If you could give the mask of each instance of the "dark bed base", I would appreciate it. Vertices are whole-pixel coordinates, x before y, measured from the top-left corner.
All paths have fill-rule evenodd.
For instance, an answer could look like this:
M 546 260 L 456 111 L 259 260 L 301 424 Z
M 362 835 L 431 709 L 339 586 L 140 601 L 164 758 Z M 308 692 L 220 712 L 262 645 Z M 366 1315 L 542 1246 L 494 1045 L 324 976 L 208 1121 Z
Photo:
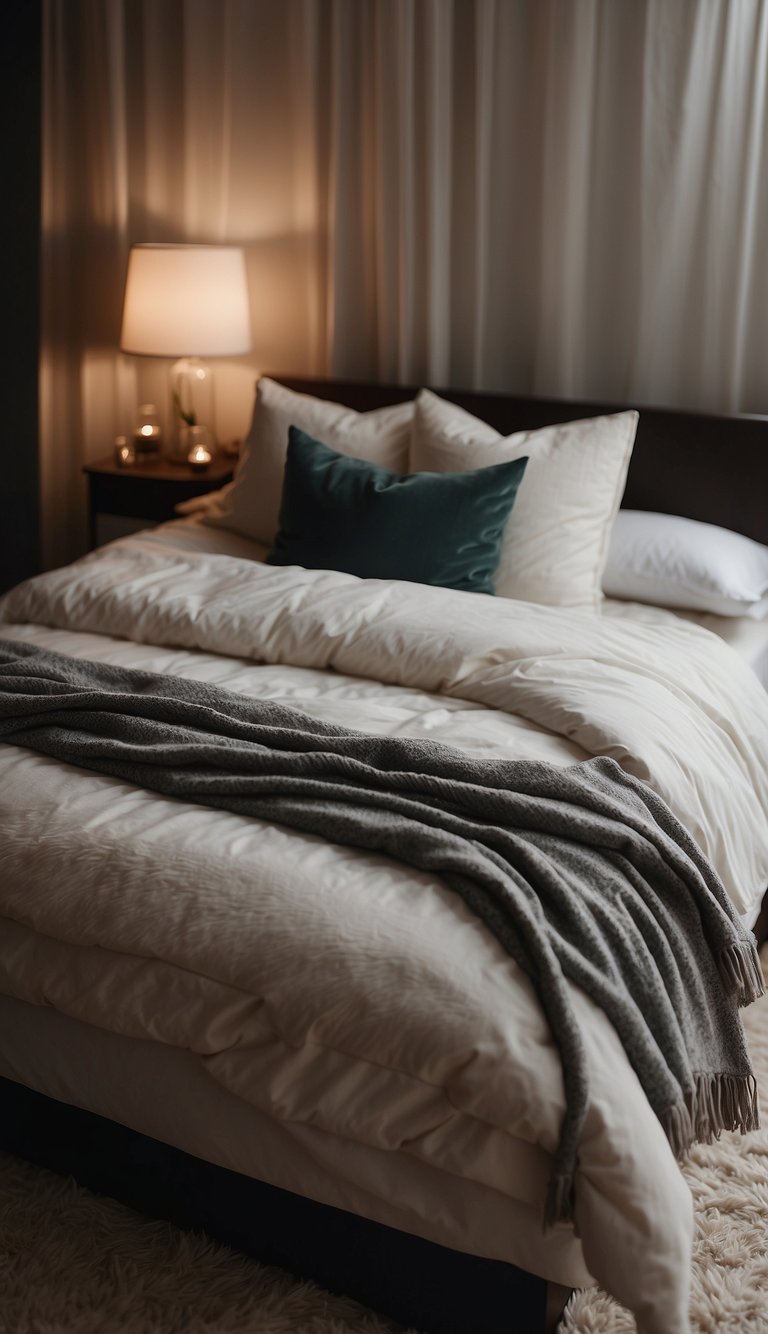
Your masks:
M 0 1077 L 0 1148 L 28 1161 L 76 1179 L 79 1184 L 112 1197 L 149 1216 L 167 1219 L 187 1230 L 200 1231 L 248 1255 L 314 1281 L 330 1291 L 341 1292 L 413 1329 L 439 1334 L 547 1334 L 554 1329 L 570 1292 L 508 1264 L 466 1255 L 250 1179 L 194 1157 L 96 1115 L 46 1097 Z

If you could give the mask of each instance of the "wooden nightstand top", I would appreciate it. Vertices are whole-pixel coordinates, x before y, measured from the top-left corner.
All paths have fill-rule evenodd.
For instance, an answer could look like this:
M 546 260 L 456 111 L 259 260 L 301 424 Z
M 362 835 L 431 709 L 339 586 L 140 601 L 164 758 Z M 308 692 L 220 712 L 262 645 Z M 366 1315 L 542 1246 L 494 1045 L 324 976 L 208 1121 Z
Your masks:
M 117 465 L 112 456 L 106 456 L 94 462 L 83 465 L 83 471 L 87 474 L 95 474 L 130 479 L 143 479 L 160 482 L 207 483 L 209 489 L 229 479 L 236 465 L 236 459 L 220 453 L 213 460 L 209 467 L 204 471 L 194 470 L 186 464 L 176 464 L 161 454 L 154 459 L 125 467 Z

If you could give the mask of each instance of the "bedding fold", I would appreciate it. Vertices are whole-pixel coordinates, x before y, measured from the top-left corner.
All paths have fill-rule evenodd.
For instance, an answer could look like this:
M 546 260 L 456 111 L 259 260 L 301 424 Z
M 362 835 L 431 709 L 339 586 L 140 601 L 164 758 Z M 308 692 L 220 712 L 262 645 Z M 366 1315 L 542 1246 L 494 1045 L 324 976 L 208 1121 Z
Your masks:
M 172 796 L 281 824 L 345 845 L 380 852 L 441 877 L 482 921 L 532 981 L 560 1052 L 567 1105 L 553 1164 L 545 1222 L 570 1221 L 579 1141 L 588 1104 L 587 1070 L 579 1028 L 569 999 L 568 982 L 577 984 L 604 1009 L 676 1154 L 727 1129 L 750 1129 L 757 1124 L 756 1089 L 736 1008 L 763 993 L 756 952 L 713 868 L 661 798 L 607 757 L 564 768 L 536 762 L 484 760 L 429 742 L 368 736 L 324 723 L 272 701 L 257 701 L 197 682 L 78 660 L 7 639 L 0 647 L 0 736 L 14 744 Z

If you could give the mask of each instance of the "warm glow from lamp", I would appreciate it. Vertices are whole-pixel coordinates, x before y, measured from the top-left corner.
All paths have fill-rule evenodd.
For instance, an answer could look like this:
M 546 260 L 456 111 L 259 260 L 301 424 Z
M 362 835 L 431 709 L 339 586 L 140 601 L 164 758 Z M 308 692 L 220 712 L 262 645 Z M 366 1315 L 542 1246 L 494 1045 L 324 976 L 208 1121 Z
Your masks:
M 172 395 L 176 442 L 174 457 L 186 460 L 188 449 L 185 430 L 196 425 L 214 429 L 213 380 L 211 369 L 199 358 L 241 355 L 251 351 L 250 318 L 244 252 L 237 246 L 140 244 L 131 248 L 125 290 L 120 350 L 134 355 L 182 358 L 172 369 Z

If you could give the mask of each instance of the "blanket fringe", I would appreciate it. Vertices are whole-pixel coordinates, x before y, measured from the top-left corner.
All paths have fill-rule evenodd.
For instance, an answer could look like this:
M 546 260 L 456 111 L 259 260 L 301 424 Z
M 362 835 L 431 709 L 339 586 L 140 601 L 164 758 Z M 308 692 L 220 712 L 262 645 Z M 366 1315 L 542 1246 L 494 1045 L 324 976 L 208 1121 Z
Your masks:
M 757 1083 L 753 1075 L 698 1073 L 694 1077 L 694 1087 L 680 1103 L 667 1109 L 660 1117 L 661 1124 L 676 1158 L 680 1158 L 696 1143 L 708 1143 L 719 1138 L 723 1130 L 746 1133 L 760 1128 Z M 543 1224 L 545 1232 L 559 1225 L 569 1225 L 573 1222 L 575 1185 L 574 1174 L 559 1174 L 552 1175 L 547 1190 Z
M 759 1128 L 757 1085 L 753 1075 L 738 1076 L 700 1073 L 695 1075 L 695 1090 L 685 1096 L 684 1102 L 668 1109 L 659 1119 L 676 1157 L 682 1157 L 695 1142 L 708 1143 L 718 1138 L 723 1130 L 746 1133 Z
M 575 1185 L 573 1174 L 554 1174 L 551 1179 L 548 1186 L 545 1207 L 543 1225 L 545 1232 L 559 1225 L 571 1225 L 573 1220 Z
M 738 1005 L 743 1007 L 759 999 L 764 993 L 765 989 L 756 945 L 750 940 L 734 942 L 720 951 L 717 957 L 717 962 L 721 978 L 729 994 L 734 994 Z

